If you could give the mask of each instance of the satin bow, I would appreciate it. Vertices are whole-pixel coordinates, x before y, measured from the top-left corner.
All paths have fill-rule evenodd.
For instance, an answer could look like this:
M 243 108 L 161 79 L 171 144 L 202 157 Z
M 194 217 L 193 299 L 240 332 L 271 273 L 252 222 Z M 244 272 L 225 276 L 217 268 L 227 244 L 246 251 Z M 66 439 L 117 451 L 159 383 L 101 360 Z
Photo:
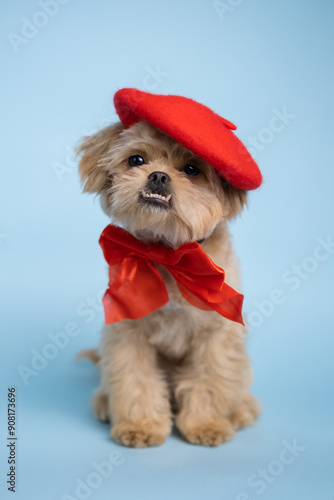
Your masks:
M 242 311 L 243 296 L 225 283 L 225 275 L 224 270 L 214 264 L 197 242 L 184 244 L 176 250 L 160 245 L 150 245 L 143 243 L 121 228 L 109 224 L 102 233 L 99 242 L 101 246 L 106 260 L 109 265 L 109 283 L 103 299 L 106 324 L 114 323 L 125 319 L 139 319 L 151 313 L 161 307 L 170 300 L 163 280 L 154 263 L 161 264 L 168 270 L 175 279 L 180 292 L 185 299 L 192 305 L 203 310 L 213 310 L 233 321 L 243 324 Z

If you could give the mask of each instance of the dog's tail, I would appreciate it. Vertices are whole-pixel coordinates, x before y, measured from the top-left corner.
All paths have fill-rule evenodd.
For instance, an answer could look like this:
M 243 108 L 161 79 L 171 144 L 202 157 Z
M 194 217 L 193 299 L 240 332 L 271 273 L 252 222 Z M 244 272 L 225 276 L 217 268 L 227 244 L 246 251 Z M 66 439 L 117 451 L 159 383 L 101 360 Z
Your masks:
M 76 357 L 76 360 L 87 359 L 91 360 L 94 364 L 98 365 L 100 361 L 101 358 L 99 353 L 97 349 L 86 349 L 88 350 L 84 350 L 78 353 Z

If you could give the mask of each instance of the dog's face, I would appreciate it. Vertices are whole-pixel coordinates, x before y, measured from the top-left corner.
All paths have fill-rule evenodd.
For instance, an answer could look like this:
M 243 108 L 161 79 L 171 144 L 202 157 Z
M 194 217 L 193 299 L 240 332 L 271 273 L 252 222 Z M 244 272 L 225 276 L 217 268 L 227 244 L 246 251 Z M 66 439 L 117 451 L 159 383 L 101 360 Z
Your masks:
M 246 192 L 233 187 L 218 177 L 217 173 L 211 166 L 174 140 L 146 122 L 141 121 L 127 129 L 120 123 L 107 128 L 90 137 L 85 138 L 78 150 L 79 154 L 83 153 L 80 163 L 80 173 L 85 192 L 95 192 L 100 194 L 103 209 L 113 220 L 135 236 L 145 241 L 160 242 L 175 247 L 187 242 L 197 241 L 208 237 L 220 222 L 233 218 L 240 212 L 246 201 Z

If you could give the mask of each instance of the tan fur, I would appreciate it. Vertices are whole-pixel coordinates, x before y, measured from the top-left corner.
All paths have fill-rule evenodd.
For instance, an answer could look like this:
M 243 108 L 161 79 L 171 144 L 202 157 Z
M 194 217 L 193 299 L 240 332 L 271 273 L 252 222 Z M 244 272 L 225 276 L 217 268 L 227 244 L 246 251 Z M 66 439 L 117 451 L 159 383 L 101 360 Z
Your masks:
M 77 355 L 76 359 L 78 360 L 83 359 L 89 359 L 95 364 L 99 364 L 101 358 L 99 353 L 97 349 L 90 349 L 82 351 Z
M 104 327 L 100 354 L 90 351 L 85 356 L 99 362 L 101 370 L 101 383 L 93 401 L 94 410 L 100 419 L 113 421 L 112 436 L 119 442 L 128 446 L 142 447 L 161 444 L 170 433 L 174 414 L 177 427 L 189 442 L 206 445 L 218 445 L 233 437 L 235 430 L 253 424 L 260 412 L 256 401 L 249 393 L 251 378 L 248 359 L 245 349 L 245 328 L 224 318 L 212 311 L 202 311 L 190 305 L 181 295 L 174 280 L 164 267 L 157 266 L 165 282 L 170 300 L 164 307 L 137 321 L 126 320 Z M 239 291 L 241 287 L 237 260 L 231 244 L 226 222 L 240 213 L 246 202 L 246 193 L 229 185 L 222 185 L 215 170 L 205 162 L 145 121 L 141 121 L 129 129 L 117 124 L 85 139 L 80 147 L 80 173 L 86 191 L 100 193 L 103 210 L 111 217 L 113 223 L 120 224 L 137 238 L 147 242 L 159 242 L 175 248 L 184 243 L 205 238 L 202 247 L 214 262 L 225 270 L 227 283 Z M 171 179 L 172 204 L 168 211 L 140 203 L 140 194 L 144 190 L 148 175 L 156 170 L 167 173 Z M 201 174 L 193 178 L 188 178 L 181 169 L 187 162 L 200 167 Z M 138 167 L 128 167 L 128 157 L 135 154 L 143 155 L 145 164 Z

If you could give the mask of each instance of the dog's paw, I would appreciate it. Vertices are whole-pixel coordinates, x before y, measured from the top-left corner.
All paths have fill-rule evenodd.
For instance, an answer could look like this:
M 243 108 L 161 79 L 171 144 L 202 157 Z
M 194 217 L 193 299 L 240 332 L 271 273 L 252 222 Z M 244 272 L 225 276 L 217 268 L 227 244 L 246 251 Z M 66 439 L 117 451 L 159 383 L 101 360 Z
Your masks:
M 233 427 L 237 430 L 250 426 L 254 425 L 260 413 L 260 406 L 257 400 L 251 395 L 246 395 L 241 404 L 230 416 L 230 420 Z
M 204 422 L 190 425 L 183 422 L 182 424 L 178 423 L 178 428 L 189 443 L 204 445 L 205 446 L 217 446 L 231 439 L 235 436 L 235 432 L 230 422 L 226 419 L 223 419 L 216 423 Z
M 108 403 L 108 396 L 104 393 L 98 392 L 97 391 L 92 400 L 91 405 L 97 418 L 102 421 L 105 422 L 109 422 L 110 420 L 109 416 Z
M 145 420 L 144 423 L 140 423 L 122 422 L 115 425 L 112 429 L 111 436 L 121 444 L 129 447 L 140 448 L 161 445 L 168 436 L 170 432 L 171 424 L 169 421 L 165 423 L 158 424 L 154 422 L 149 425 Z

